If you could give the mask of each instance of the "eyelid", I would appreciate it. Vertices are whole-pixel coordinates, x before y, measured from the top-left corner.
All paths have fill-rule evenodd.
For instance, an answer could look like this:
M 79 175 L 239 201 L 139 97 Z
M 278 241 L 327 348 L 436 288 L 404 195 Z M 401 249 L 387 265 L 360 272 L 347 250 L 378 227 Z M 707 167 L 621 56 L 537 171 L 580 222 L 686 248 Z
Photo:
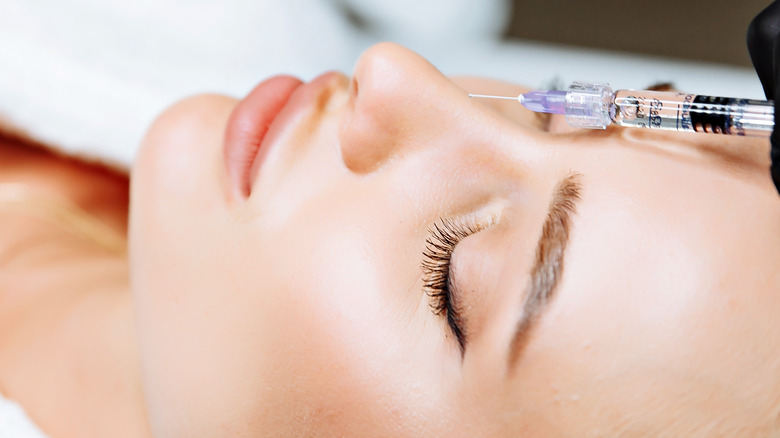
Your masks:
M 466 341 L 465 326 L 467 322 L 460 304 L 462 296 L 458 288 L 457 275 L 451 262 L 457 246 L 462 240 L 481 231 L 495 223 L 494 215 L 480 221 L 476 216 L 468 216 L 455 219 L 442 218 L 429 229 L 429 236 L 426 240 L 426 248 L 423 254 L 423 290 L 431 299 L 430 307 L 435 315 L 445 317 L 452 333 L 457 339 L 462 353 L 464 352 Z
M 448 323 L 455 333 L 456 336 L 461 342 L 464 349 L 466 342 L 469 338 L 468 326 L 469 327 L 467 316 L 464 312 L 462 292 L 458 285 L 462 282 L 457 280 L 459 276 L 455 264 L 450 262 L 449 287 L 449 307 L 452 311 L 447 312 Z
M 452 296 L 453 278 L 451 270 L 451 259 L 458 243 L 463 239 L 479 231 L 475 226 L 476 222 L 462 219 L 442 218 L 428 229 L 429 236 L 426 240 L 422 264 L 423 291 L 430 299 L 429 304 L 434 315 L 445 318 L 452 333 L 457 340 L 462 354 L 465 347 L 465 340 L 459 324 L 461 320 L 457 314 L 457 309 L 452 307 Z

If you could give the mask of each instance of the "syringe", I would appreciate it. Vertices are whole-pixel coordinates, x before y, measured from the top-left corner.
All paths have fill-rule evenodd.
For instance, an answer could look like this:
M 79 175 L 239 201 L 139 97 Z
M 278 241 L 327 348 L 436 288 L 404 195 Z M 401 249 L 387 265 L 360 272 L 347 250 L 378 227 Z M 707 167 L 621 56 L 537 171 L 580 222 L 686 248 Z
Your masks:
M 592 83 L 576 81 L 565 91 L 531 91 L 515 97 L 474 94 L 468 94 L 474 98 L 515 99 L 531 111 L 564 115 L 569 126 L 581 128 L 604 129 L 611 124 L 627 127 L 747 136 L 770 137 L 774 126 L 774 103 L 770 101 L 699 95 L 679 92 L 666 92 L 643 90 L 619 90 L 615 92 L 606 84 Z

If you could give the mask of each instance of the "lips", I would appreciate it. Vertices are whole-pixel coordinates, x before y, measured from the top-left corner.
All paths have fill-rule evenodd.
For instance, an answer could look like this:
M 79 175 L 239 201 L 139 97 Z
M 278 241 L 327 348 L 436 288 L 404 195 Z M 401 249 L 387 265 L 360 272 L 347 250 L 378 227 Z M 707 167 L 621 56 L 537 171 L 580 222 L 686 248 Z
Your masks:
M 250 192 L 249 174 L 253 163 L 260 149 L 264 139 L 273 122 L 295 92 L 303 83 L 299 80 L 290 76 L 275 76 L 257 85 L 236 107 L 233 111 L 228 122 L 226 134 L 224 154 L 231 186 L 236 192 L 244 197 L 248 196 Z
M 344 77 L 340 73 L 330 72 L 318 77 L 304 86 L 300 80 L 290 76 L 279 76 L 273 77 L 256 86 L 236 107 L 230 117 L 227 127 L 224 152 L 229 177 L 233 190 L 245 198 L 250 195 L 252 186 L 261 165 L 278 135 L 295 117 L 298 112 L 307 110 L 317 103 L 319 98 L 333 83 L 335 77 Z

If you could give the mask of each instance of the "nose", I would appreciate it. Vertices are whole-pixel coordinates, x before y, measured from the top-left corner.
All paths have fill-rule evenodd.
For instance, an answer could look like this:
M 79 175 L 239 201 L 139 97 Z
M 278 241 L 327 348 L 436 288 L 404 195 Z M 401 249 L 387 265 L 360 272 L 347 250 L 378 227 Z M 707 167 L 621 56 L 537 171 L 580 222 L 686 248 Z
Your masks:
M 339 135 L 343 161 L 350 170 L 357 173 L 369 173 L 386 163 L 425 146 L 427 137 L 434 136 L 441 137 L 442 133 L 452 132 L 452 128 L 457 125 L 452 108 L 457 102 L 467 100 L 466 94 L 423 58 L 411 51 L 393 43 L 382 43 L 368 49 L 357 62 L 351 83 L 349 109 L 344 119 Z

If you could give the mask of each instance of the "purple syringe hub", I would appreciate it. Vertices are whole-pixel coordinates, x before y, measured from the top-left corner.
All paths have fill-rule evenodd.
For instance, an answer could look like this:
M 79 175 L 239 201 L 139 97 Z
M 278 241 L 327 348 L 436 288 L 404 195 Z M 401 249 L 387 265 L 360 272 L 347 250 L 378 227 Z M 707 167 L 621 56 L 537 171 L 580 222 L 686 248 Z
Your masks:
M 604 129 L 613 122 L 611 117 L 614 113 L 614 93 L 608 84 L 574 81 L 566 91 L 555 90 L 551 91 L 536 90 L 521 94 L 516 97 L 475 94 L 469 94 L 470 97 L 516 100 L 531 111 L 538 112 L 564 115 L 567 122 L 570 126 L 581 128 Z
M 558 114 L 565 114 L 566 110 L 565 106 L 566 102 L 566 91 L 531 91 L 522 95 L 520 101 L 525 107 L 535 112 Z
M 607 84 L 592 83 L 579 81 L 574 81 L 566 91 L 532 91 L 518 96 L 518 100 L 527 108 L 533 111 L 565 115 L 567 123 L 571 126 L 579 128 L 604 129 L 613 122 L 611 118 L 614 92 Z

